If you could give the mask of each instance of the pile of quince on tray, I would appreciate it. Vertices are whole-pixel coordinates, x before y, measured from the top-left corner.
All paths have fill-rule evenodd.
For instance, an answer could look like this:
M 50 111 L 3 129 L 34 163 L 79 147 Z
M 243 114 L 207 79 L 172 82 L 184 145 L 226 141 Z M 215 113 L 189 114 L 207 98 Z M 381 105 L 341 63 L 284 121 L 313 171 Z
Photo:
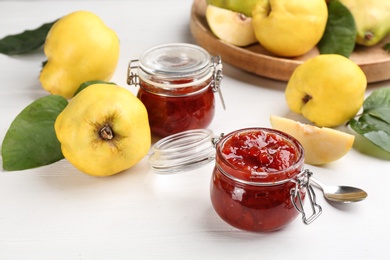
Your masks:
M 336 53 L 348 57 L 356 44 L 367 46 L 373 46 L 382 41 L 390 32 L 390 1 L 386 0 L 281 0 L 250 0 L 246 1 L 234 0 L 207 0 L 206 19 L 211 30 L 217 38 L 237 46 L 247 46 L 258 42 L 269 52 L 281 57 L 293 57 L 303 55 L 309 51 L 317 45 L 322 53 Z

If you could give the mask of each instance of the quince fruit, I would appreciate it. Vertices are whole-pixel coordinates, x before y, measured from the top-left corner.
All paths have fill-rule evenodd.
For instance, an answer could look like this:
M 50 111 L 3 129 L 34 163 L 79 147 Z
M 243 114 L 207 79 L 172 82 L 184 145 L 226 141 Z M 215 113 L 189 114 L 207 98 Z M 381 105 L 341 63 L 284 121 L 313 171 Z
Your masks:
M 366 76 L 359 66 L 349 59 L 343 56 L 335 54 L 323 54 L 310 59 L 297 67 L 292 74 L 285 90 L 285 95 L 288 106 L 292 111 L 302 115 L 316 125 L 323 127 L 334 127 L 344 123 L 356 115 L 362 106 L 364 101 L 367 82 Z
M 351 149 L 354 142 L 355 136 L 335 129 L 323 127 L 323 128 L 301 123 L 290 119 L 271 115 L 270 120 L 272 127 L 291 135 L 301 143 L 305 152 L 305 163 L 313 165 L 321 165 L 335 161 L 344 156 Z
M 247 46 L 257 42 L 252 25 L 252 19 L 240 13 L 231 11 L 227 9 L 220 8 L 212 5 L 208 5 L 205 12 L 206 19 L 211 30 L 217 37 L 223 41 L 227 42 L 236 46 Z
M 357 30 L 357 34 L 356 43 L 366 46 L 371 46 L 375 45 L 384 39 L 388 35 L 390 34 L 390 0 L 340 0 L 340 2 L 348 8 L 352 14 L 354 18 Z
M 149 151 L 151 143 L 151 136 L 146 109 L 142 102 L 127 89 L 111 84 L 95 84 L 86 88 L 75 96 L 58 116 L 55 122 L 55 131 L 58 139 L 61 144 L 61 149 L 65 158 L 81 171 L 87 174 L 95 176 L 109 176 L 130 168 L 140 161 Z
M 81 84 L 88 81 L 99 80 L 106 81 L 110 80 L 115 71 L 119 57 L 119 51 L 120 47 L 119 40 L 116 34 L 112 29 L 108 28 L 100 18 L 91 12 L 85 11 L 76 11 L 61 18 L 55 23 L 49 31 L 44 44 L 44 50 L 47 60 L 40 74 L 40 81 L 44 89 L 52 94 L 58 94 L 68 99 L 72 97 Z
M 325 0 L 258 0 L 253 11 L 252 23 L 258 41 L 268 51 L 276 55 L 284 57 L 291 57 L 303 55 L 315 47 L 322 37 L 326 26 L 328 15 L 327 5 Z
M 246 1 L 240 0 L 206 0 L 207 4 L 230 10 L 234 12 L 240 13 L 248 17 L 252 17 L 252 11 L 254 7 L 259 0 L 244 0 Z

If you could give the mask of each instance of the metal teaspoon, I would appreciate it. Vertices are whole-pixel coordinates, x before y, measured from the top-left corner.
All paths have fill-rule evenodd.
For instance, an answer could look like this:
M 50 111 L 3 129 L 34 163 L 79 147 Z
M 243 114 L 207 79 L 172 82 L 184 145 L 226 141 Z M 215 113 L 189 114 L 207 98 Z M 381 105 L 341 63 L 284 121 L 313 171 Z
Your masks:
M 325 198 L 330 201 L 334 202 L 345 203 L 357 202 L 362 200 L 366 198 L 367 197 L 367 193 L 363 190 L 355 187 L 345 186 L 328 186 L 322 183 L 318 180 L 312 177 L 310 177 L 310 181 L 312 185 L 322 190 Z

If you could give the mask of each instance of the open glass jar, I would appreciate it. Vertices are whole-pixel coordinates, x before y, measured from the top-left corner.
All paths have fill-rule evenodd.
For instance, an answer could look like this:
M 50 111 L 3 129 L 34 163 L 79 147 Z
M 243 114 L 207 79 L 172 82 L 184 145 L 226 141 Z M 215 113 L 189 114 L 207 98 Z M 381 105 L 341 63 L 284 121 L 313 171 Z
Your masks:
M 219 137 L 213 137 L 211 130 L 201 129 L 179 133 L 162 139 L 153 146 L 153 152 L 150 158 L 150 162 L 154 170 L 161 173 L 179 172 L 215 160 L 210 187 L 210 194 L 212 205 L 219 216 L 227 223 L 237 228 L 249 231 L 260 232 L 267 232 L 280 229 L 292 222 L 301 213 L 304 224 L 309 224 L 321 214 L 322 209 L 316 202 L 315 194 L 310 184 L 311 171 L 304 169 L 304 151 L 302 145 L 293 137 L 280 131 L 267 128 L 249 128 L 235 131 Z M 304 205 L 305 198 L 309 198 L 310 207 L 312 212 L 311 216 L 306 216 Z
M 143 103 L 148 111 L 149 121 L 152 133 L 158 136 L 163 137 L 173 134 L 192 129 L 205 128 L 211 123 L 215 112 L 215 105 L 214 92 L 219 92 L 224 107 L 224 105 L 220 89 L 220 82 L 222 78 L 222 64 L 219 56 L 210 56 L 208 52 L 196 45 L 180 43 L 175 43 L 156 46 L 147 50 L 140 56 L 139 60 L 131 60 L 128 67 L 127 82 L 130 85 L 140 86 L 137 96 Z

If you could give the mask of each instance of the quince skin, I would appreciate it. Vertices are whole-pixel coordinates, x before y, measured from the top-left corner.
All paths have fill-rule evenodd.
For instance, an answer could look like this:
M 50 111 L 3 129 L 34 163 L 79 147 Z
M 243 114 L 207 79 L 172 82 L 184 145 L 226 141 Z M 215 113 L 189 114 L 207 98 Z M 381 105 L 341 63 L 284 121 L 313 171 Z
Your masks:
M 325 127 L 333 127 L 341 125 L 356 115 L 362 106 L 365 98 L 365 92 L 367 85 L 367 80 L 365 75 L 361 68 L 351 60 L 343 56 L 335 54 L 322 54 L 309 59 L 295 69 L 288 82 L 285 91 L 285 95 L 288 106 L 293 112 L 300 114 L 318 126 Z
M 229 10 L 235 12 L 240 13 L 248 17 L 252 17 L 252 11 L 259 0 L 244 0 L 246 1 L 240 0 L 207 0 L 207 4 L 210 5 Z
M 71 98 L 81 84 L 88 81 L 99 80 L 106 81 L 110 80 L 116 68 L 119 57 L 119 40 L 115 32 L 106 26 L 100 18 L 91 12 L 85 11 L 76 11 L 63 17 L 56 22 L 54 24 L 48 33 L 44 46 L 44 50 L 47 60 L 40 74 L 40 81 L 44 89 L 53 94 L 57 94 L 67 98 Z
M 328 15 L 328 10 L 325 0 L 258 0 L 253 11 L 252 22 L 256 37 L 260 44 L 268 51 L 278 56 L 289 57 L 300 56 L 311 50 L 319 42 L 323 35 L 326 26 Z
M 354 18 L 357 30 L 357 34 L 356 43 L 367 46 L 372 46 L 378 43 L 387 36 L 390 32 L 390 0 L 340 0 L 340 2 L 346 6 L 350 11 Z
M 95 176 L 109 176 L 130 168 L 140 161 L 148 153 L 151 143 L 151 136 L 146 109 L 142 102 L 126 89 L 112 84 L 94 84 L 83 90 L 75 96 L 58 116 L 55 122 L 55 131 L 58 139 L 61 144 L 61 149 L 65 158 L 81 171 L 87 174 Z

